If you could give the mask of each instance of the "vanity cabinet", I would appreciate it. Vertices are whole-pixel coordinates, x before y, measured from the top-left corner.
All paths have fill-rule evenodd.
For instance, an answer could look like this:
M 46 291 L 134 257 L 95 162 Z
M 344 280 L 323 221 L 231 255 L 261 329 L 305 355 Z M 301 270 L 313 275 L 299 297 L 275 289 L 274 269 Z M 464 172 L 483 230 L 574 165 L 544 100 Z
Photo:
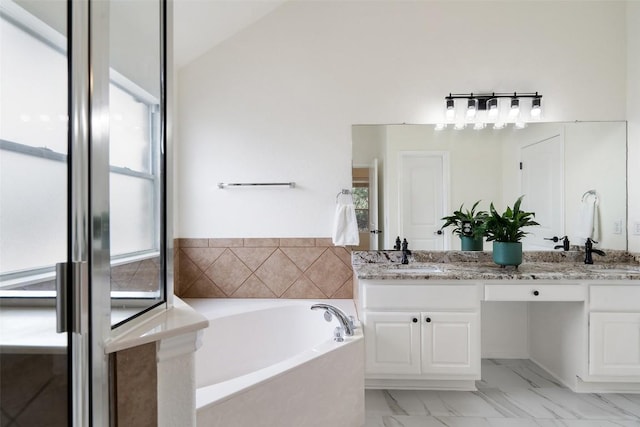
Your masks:
M 589 317 L 589 337 L 590 341 L 589 348 L 590 357 L 589 366 L 589 375 L 620 376 L 626 377 L 633 376 L 640 376 L 640 313 L 591 313 Z
M 431 374 L 466 375 L 480 379 L 480 313 L 434 312 L 436 313 L 422 313 L 421 341 L 422 345 L 422 374 Z
M 359 284 L 360 290 L 366 352 L 365 372 L 367 386 L 398 388 L 454 388 L 468 389 L 474 387 L 473 382 L 480 378 L 480 314 L 481 286 L 474 284 L 438 283 L 404 280 L 400 281 L 363 281 Z
M 467 375 L 472 377 L 480 374 L 480 313 L 432 312 L 369 312 L 366 316 L 365 329 L 366 355 L 366 372 L 372 376 L 379 374 L 420 375 L 425 377 L 442 378 L 441 375 Z
M 419 312 L 367 312 L 364 326 L 366 357 L 365 372 L 373 374 L 386 374 L 415 375 L 420 374 L 421 368 L 420 356 L 421 350 L 421 328 Z
M 590 289 L 589 336 L 589 374 L 593 376 L 603 376 L 614 382 L 617 378 L 623 380 L 634 376 L 640 378 L 640 286 L 592 285 Z

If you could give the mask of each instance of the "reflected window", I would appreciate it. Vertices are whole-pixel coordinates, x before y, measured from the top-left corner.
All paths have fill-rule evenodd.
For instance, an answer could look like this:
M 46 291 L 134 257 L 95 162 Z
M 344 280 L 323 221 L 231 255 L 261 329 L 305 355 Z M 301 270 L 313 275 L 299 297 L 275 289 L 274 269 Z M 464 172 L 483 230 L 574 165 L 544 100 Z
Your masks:
M 0 208 L 0 288 L 50 290 L 54 288 L 54 264 L 66 260 L 67 210 L 67 164 L 68 142 L 66 37 L 20 9 L 13 14 L 23 15 L 40 24 L 38 29 L 24 27 L 14 16 L 7 16 L 4 9 L 0 17 L 0 49 L 2 56 L 0 63 Z

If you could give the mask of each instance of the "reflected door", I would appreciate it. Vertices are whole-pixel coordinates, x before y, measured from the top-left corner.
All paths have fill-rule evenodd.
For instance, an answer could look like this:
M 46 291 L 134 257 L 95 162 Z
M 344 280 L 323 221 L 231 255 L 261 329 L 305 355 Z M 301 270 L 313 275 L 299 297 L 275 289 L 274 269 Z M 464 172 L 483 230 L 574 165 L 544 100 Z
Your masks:
M 564 237 L 564 156 L 563 141 L 561 135 L 555 135 L 521 148 L 521 181 L 522 185 L 521 192 L 524 196 L 522 206 L 525 211 L 536 212 L 535 220 L 541 225 L 530 229 L 523 242 L 526 249 L 547 249 L 551 246 L 543 239 L 555 236 Z
M 441 220 L 446 209 L 447 192 L 446 167 L 447 159 L 445 154 L 424 152 L 402 152 L 399 157 L 399 193 L 400 220 L 399 229 L 401 233 L 400 239 L 406 238 L 409 243 L 409 249 L 424 250 L 440 250 L 445 249 L 445 239 L 443 234 L 438 232 L 441 226 Z

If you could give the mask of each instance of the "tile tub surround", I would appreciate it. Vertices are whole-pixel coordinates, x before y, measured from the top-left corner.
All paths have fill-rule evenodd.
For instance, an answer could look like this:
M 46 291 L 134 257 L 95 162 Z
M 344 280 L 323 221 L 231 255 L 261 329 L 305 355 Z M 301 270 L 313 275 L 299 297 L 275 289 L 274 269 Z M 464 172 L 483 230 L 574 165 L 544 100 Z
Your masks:
M 532 427 L 536 426 L 555 427 L 591 427 L 640 426 L 640 394 L 577 394 L 557 383 L 550 374 L 529 360 L 509 359 L 483 359 L 482 364 L 482 380 L 477 382 L 478 390 L 473 392 L 443 391 L 367 390 L 365 396 L 366 427 L 454 426 L 459 427 Z
M 353 294 L 352 283 L 353 271 L 351 265 L 351 254 L 349 249 L 333 246 L 330 238 L 241 238 L 219 239 L 197 238 L 199 239 L 176 239 L 175 244 L 176 251 L 175 268 L 176 285 L 175 290 L 176 295 L 187 298 L 266 298 L 323 299 L 330 298 L 351 299 Z

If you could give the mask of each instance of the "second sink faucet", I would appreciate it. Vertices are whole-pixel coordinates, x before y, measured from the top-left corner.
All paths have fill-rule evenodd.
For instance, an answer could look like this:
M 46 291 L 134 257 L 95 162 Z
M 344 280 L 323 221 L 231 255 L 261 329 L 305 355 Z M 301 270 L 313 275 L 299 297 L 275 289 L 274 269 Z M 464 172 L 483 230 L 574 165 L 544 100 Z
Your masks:
M 584 263 L 587 264 L 593 264 L 592 254 L 594 253 L 601 256 L 605 256 L 606 255 L 604 251 L 596 249 L 593 249 L 593 243 L 599 243 L 594 241 L 589 238 L 587 238 L 585 244 L 585 258 Z

